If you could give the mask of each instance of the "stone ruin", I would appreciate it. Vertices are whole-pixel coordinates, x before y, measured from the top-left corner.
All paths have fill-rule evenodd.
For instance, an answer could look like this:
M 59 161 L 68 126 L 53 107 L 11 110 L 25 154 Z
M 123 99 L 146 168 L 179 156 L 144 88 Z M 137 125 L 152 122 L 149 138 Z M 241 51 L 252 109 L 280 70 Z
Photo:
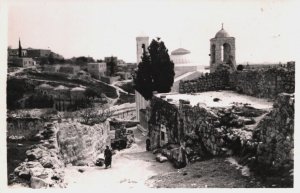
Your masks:
M 149 126 L 149 134 L 151 142 L 151 148 L 156 152 L 160 152 L 175 164 L 176 167 L 184 167 L 189 162 L 207 159 L 214 156 L 237 156 L 241 164 L 248 164 L 253 171 L 271 173 L 287 177 L 288 183 L 292 183 L 294 162 L 293 152 L 294 146 L 294 97 L 295 73 L 294 68 L 290 69 L 278 68 L 280 69 L 271 69 L 254 71 L 234 72 L 230 73 L 226 72 L 219 72 L 208 74 L 197 79 L 183 82 L 180 83 L 180 93 L 186 93 L 191 94 L 199 92 L 226 90 L 231 90 L 260 98 L 267 98 L 273 101 L 273 107 L 269 109 L 260 109 L 253 107 L 248 104 L 236 104 L 226 107 L 209 107 L 205 105 L 191 105 L 189 101 L 179 100 L 179 105 L 174 103 L 169 99 L 166 100 L 164 96 L 155 97 L 151 100 Z M 167 142 L 162 143 L 161 134 L 162 128 L 166 128 Z

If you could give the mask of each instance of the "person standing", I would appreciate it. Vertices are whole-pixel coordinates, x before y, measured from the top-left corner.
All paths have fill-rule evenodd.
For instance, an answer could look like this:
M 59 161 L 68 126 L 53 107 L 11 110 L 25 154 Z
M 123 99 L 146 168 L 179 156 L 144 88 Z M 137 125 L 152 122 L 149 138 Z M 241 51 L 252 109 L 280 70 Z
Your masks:
M 109 168 L 108 167 L 109 165 L 111 169 L 112 155 L 112 153 L 110 149 L 109 150 L 109 146 L 106 146 L 106 148 L 104 152 L 105 164 L 105 169 Z

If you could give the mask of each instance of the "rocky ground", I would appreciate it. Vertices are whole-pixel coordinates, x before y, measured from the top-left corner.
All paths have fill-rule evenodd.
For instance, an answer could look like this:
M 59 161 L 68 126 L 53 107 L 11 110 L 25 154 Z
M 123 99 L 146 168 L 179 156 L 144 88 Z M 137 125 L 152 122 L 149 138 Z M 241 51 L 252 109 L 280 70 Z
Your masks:
M 136 129 L 134 129 L 134 134 L 137 142 L 129 149 L 118 151 L 113 157 L 112 168 L 104 169 L 104 167 L 72 166 L 65 167 L 65 182 L 68 183 L 67 188 L 74 189 L 80 188 L 85 189 L 114 188 L 145 188 L 149 187 L 160 188 L 216 188 L 233 188 L 264 187 L 261 183 L 250 176 L 242 175 L 241 166 L 232 164 L 232 161 L 225 158 L 217 158 L 193 163 L 182 169 L 175 169 L 170 162 L 159 163 L 155 160 L 156 156 L 151 152 L 145 151 L 145 137 Z

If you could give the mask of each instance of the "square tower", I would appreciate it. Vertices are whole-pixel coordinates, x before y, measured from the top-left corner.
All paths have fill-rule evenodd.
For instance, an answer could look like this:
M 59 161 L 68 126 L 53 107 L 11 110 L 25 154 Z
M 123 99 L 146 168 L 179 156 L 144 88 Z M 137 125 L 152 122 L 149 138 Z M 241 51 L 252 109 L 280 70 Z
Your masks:
M 210 71 L 211 73 L 215 72 L 217 68 L 221 65 L 225 65 L 229 66 L 230 70 L 232 71 L 236 69 L 235 54 L 235 39 L 234 37 L 230 37 L 228 33 L 224 30 L 222 25 L 222 29 L 216 33 L 215 37 L 210 40 Z

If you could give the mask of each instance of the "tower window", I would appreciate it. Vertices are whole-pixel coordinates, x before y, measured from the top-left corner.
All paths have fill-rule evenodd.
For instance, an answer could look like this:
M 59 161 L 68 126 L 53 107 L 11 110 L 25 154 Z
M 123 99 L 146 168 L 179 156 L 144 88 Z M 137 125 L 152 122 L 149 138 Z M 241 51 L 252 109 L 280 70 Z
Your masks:
M 215 63 L 215 58 L 216 46 L 213 44 L 211 47 L 211 59 L 212 63 Z

